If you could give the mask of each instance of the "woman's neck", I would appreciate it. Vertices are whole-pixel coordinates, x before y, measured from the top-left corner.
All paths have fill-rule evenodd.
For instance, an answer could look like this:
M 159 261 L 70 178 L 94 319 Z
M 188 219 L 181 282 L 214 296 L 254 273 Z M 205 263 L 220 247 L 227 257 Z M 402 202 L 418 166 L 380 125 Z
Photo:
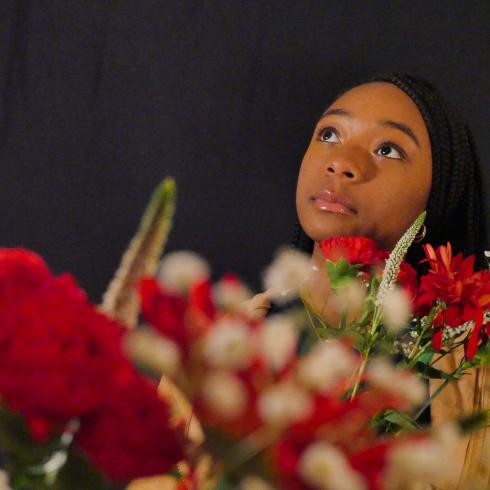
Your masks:
M 334 307 L 334 300 L 330 283 L 325 267 L 325 258 L 317 242 L 315 242 L 313 252 L 311 258 L 312 272 L 309 278 L 303 286 L 301 295 L 307 306 L 311 310 L 317 315 L 324 319 L 328 324 L 333 325 L 338 324 L 339 316 Z

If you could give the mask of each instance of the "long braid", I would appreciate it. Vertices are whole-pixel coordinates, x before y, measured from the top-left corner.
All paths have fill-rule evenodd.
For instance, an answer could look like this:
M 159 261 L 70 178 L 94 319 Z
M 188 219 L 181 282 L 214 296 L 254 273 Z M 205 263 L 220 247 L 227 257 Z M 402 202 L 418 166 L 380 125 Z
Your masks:
M 405 92 L 416 104 L 424 120 L 430 137 L 432 157 L 432 185 L 427 208 L 427 241 L 435 245 L 450 241 L 456 251 L 461 251 L 467 254 L 476 254 L 479 266 L 483 265 L 482 253 L 486 246 L 486 227 L 481 185 L 479 160 L 472 133 L 459 114 L 440 94 L 430 82 L 407 74 L 392 72 L 376 75 L 365 82 L 361 82 L 342 90 L 336 98 L 354 86 L 364 83 L 380 81 L 392 83 Z M 298 222 L 293 245 L 309 253 L 313 247 L 313 242 L 304 232 Z M 421 254 L 420 247 L 412 247 L 408 259 L 416 266 Z

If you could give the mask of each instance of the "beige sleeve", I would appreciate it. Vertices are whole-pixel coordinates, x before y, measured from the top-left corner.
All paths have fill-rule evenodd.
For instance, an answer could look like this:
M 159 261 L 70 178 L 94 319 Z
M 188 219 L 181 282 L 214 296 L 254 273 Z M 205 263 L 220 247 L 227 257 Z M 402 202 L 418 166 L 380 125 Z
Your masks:
M 463 375 L 461 379 L 448 384 L 431 404 L 431 412 L 432 424 L 436 426 L 456 417 L 490 409 L 490 382 L 489 365 L 477 370 L 473 370 L 468 374 Z M 459 465 L 458 469 L 459 481 L 443 490 L 450 490 L 485 489 L 490 488 L 490 435 L 489 428 L 487 427 L 473 432 L 462 439 L 457 449 Z M 459 364 L 463 354 L 462 347 L 452 353 L 445 356 L 436 363 L 434 367 L 448 371 L 454 371 Z M 430 393 L 433 394 L 443 381 L 440 380 L 430 380 Z

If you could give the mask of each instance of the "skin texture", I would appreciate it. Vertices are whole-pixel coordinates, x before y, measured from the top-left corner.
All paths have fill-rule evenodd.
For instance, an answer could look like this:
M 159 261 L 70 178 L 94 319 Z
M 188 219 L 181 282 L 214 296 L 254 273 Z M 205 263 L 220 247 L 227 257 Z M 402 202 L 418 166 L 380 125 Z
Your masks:
M 348 235 L 372 237 L 382 249 L 392 249 L 397 241 L 419 213 L 425 209 L 430 192 L 432 176 L 431 149 L 429 135 L 421 114 L 413 101 L 400 89 L 392 84 L 384 82 L 374 82 L 355 87 L 341 96 L 328 109 L 343 109 L 350 112 L 352 116 L 331 114 L 321 118 L 317 124 L 301 165 L 297 185 L 296 203 L 299 218 L 305 232 L 316 242 L 334 236 Z M 316 206 L 311 198 L 324 188 L 347 197 L 355 211 L 346 214 L 323 211 Z M 406 134 L 399 129 L 380 124 L 381 120 L 390 120 L 402 123 L 412 129 L 419 142 L 419 146 Z M 405 157 L 397 150 L 397 146 L 405 152 Z
M 417 216 L 426 208 L 431 188 L 432 174 L 431 146 L 427 128 L 416 104 L 400 89 L 391 83 L 375 82 L 357 86 L 343 94 L 328 107 L 316 125 L 308 147 L 302 161 L 297 183 L 296 204 L 300 222 L 307 235 L 315 241 L 312 260 L 319 270 L 313 275 L 305 296 L 309 303 L 328 320 L 335 322 L 335 316 L 328 302 L 329 292 L 328 280 L 322 266 L 324 259 L 318 245 L 320 241 L 335 236 L 366 236 L 375 240 L 380 248 L 390 250 Z M 322 190 L 348 200 L 350 209 L 345 212 L 335 213 L 321 209 L 315 198 Z M 406 132 L 382 122 L 387 120 L 402 124 L 410 129 L 418 144 Z M 351 115 L 335 114 L 325 114 L 328 110 L 347 110 Z

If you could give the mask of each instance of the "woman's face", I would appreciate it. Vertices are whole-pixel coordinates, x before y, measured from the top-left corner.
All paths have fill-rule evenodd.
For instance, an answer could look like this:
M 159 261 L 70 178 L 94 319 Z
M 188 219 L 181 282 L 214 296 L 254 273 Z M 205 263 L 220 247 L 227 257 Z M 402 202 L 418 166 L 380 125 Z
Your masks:
M 341 95 L 325 112 L 316 125 L 313 136 L 302 161 L 297 184 L 296 203 L 300 222 L 307 235 L 317 242 L 333 236 L 366 236 L 375 240 L 379 246 L 385 249 L 391 249 L 417 216 L 426 208 L 431 186 L 432 176 L 431 148 L 428 132 L 422 117 L 415 103 L 401 89 L 388 82 L 373 82 L 358 86 Z

